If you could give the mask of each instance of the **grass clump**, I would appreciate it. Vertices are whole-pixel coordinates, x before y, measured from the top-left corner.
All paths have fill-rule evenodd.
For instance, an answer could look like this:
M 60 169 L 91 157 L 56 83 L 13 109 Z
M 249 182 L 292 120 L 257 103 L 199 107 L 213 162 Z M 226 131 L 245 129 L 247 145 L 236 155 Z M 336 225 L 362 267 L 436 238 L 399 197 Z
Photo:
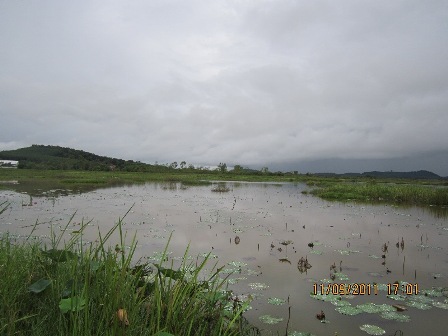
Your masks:
M 370 202 L 390 202 L 398 204 L 425 205 L 448 205 L 448 188 L 442 187 L 424 185 L 410 184 L 372 183 L 363 183 L 336 182 L 326 184 L 311 191 L 310 193 L 328 200 L 341 200 L 343 201 L 350 200 Z
M 159 263 L 131 263 L 136 244 L 135 240 L 125 254 L 120 219 L 116 225 L 103 236 L 99 233 L 99 243 L 86 248 L 82 243 L 82 232 L 86 224 L 61 248 L 62 236 L 56 237 L 53 233 L 50 246 L 26 240 L 21 242 L 14 241 L 6 234 L 0 238 L 0 335 L 3 335 L 194 335 L 247 335 L 255 330 L 244 325 L 242 314 L 246 307 L 232 301 L 232 293 L 224 288 L 225 280 L 220 277 L 220 269 L 213 268 L 213 273 L 204 278 L 204 268 L 208 259 L 197 265 L 186 265 L 186 253 L 178 270 Z M 106 247 L 107 242 L 115 231 L 120 235 L 120 243 L 114 248 Z M 160 260 L 166 260 L 165 250 Z

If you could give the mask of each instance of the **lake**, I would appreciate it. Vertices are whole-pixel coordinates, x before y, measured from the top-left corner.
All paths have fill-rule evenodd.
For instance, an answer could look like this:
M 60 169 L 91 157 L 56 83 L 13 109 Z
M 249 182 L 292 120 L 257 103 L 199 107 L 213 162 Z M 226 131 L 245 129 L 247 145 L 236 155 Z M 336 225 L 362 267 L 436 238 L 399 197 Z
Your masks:
M 68 231 L 76 231 L 82 222 L 90 222 L 84 234 L 84 244 L 94 242 L 98 237 L 98 230 L 105 232 L 127 213 L 123 226 L 129 245 L 135 235 L 138 242 L 135 257 L 144 261 L 155 261 L 172 234 L 168 249 L 169 260 L 179 261 L 189 244 L 188 254 L 192 262 L 210 252 L 210 267 L 216 262 L 229 277 L 229 287 L 243 300 L 252 298 L 251 308 L 243 315 L 265 335 L 307 335 L 368 335 L 362 328 L 375 335 L 375 330 L 364 325 L 374 325 L 384 330 L 386 335 L 438 335 L 448 335 L 448 219 L 434 208 L 398 207 L 391 205 L 375 205 L 329 202 L 301 193 L 308 188 L 303 184 L 226 182 L 227 192 L 212 192 L 213 186 L 186 186 L 179 183 L 152 183 L 129 185 L 78 193 L 67 190 L 41 190 L 31 192 L 7 190 L 0 190 L 0 203 L 7 200 L 12 204 L 0 217 L 0 232 L 4 234 L 9 231 L 17 240 L 30 234 L 33 225 L 38 222 L 32 238 L 49 241 L 51 225 L 57 235 L 74 214 Z M 398 305 L 406 310 L 398 313 L 390 305 Z M 326 318 L 320 321 L 316 316 L 322 311 Z

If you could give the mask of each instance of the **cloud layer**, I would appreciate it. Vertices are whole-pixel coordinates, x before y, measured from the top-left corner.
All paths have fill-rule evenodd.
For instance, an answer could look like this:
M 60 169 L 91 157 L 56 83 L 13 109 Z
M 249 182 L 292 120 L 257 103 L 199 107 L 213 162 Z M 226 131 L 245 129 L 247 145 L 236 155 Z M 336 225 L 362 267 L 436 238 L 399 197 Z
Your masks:
M 0 150 L 26 146 L 33 143 L 53 144 L 82 149 L 104 155 L 150 162 L 185 161 L 205 165 L 215 165 L 219 162 L 257 166 L 325 159 L 384 159 L 416 156 L 448 149 L 448 46 L 446 42 L 448 13 L 445 1 L 279 1 L 267 0 L 227 1 L 181 0 L 67 2 L 65 1 L 0 1 Z

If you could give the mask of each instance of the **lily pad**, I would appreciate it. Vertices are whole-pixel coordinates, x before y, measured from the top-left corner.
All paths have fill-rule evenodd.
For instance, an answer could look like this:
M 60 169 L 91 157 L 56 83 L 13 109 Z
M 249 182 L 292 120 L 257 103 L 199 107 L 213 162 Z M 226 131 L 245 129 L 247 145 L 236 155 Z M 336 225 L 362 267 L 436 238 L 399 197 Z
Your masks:
M 340 295 L 326 294 L 321 295 L 323 294 L 317 293 L 315 296 L 312 292 L 310 295 L 314 299 L 322 301 L 331 302 L 338 300 L 341 300 L 341 296 Z
M 346 274 L 339 272 L 335 273 L 334 274 L 337 280 L 342 281 L 348 281 L 349 279 L 349 278 Z
M 367 274 L 372 277 L 383 277 L 383 275 L 377 272 L 368 272 Z
M 248 276 L 257 276 L 261 274 L 261 272 L 259 271 L 248 269 L 246 272 Z
M 263 315 L 258 318 L 264 323 L 274 325 L 272 324 L 276 324 L 284 320 L 282 319 L 284 318 L 277 318 L 270 315 Z
M 381 328 L 377 326 L 368 324 L 363 324 L 365 325 L 360 326 L 360 329 L 370 335 L 381 335 L 385 334 L 386 331 Z
M 427 310 L 431 309 L 431 305 L 424 303 L 416 301 L 407 301 L 406 304 L 407 305 L 411 307 L 413 307 L 422 310 Z
M 347 315 L 353 316 L 364 312 L 360 309 L 356 307 L 346 305 L 346 306 L 341 307 L 337 307 L 335 310 L 342 314 Z
M 381 315 L 381 317 L 385 319 L 392 320 L 400 322 L 408 322 L 410 321 L 410 317 L 408 315 L 397 313 L 399 312 L 393 311 L 389 311 L 391 312 L 383 312 Z
M 231 261 L 233 262 L 229 262 L 228 265 L 229 265 L 239 268 L 247 266 L 247 263 L 242 262 L 238 261 Z
M 303 332 L 293 331 L 288 333 L 288 336 L 314 336 L 316 335 L 307 332 Z
M 446 301 L 445 303 L 441 302 L 433 302 L 432 304 L 434 305 L 432 306 L 443 309 L 448 309 L 448 304 Z
M 255 290 L 263 290 L 269 288 L 269 285 L 267 285 L 263 283 L 249 283 L 248 286 Z
M 390 294 L 392 295 L 388 295 L 387 297 L 393 300 L 398 301 L 404 301 L 407 297 L 404 295 L 398 294 L 394 295 L 396 294 Z
M 394 312 L 395 310 L 395 308 L 393 306 L 385 304 L 378 305 L 374 303 L 367 303 L 365 304 L 357 305 L 356 307 L 360 309 L 364 312 L 369 313 L 375 313 L 390 312 Z
M 310 254 L 321 255 L 323 254 L 323 252 L 318 250 L 312 250 L 310 253 Z
M 436 297 L 441 297 L 443 295 L 442 290 L 442 288 L 434 288 L 430 289 L 425 289 L 420 291 L 420 293 L 427 296 Z
M 286 303 L 286 300 L 278 298 L 274 298 L 276 297 L 272 298 L 268 298 L 268 303 L 275 305 L 282 305 Z
M 232 285 L 233 285 L 237 283 L 242 280 L 246 280 L 248 278 L 244 277 L 236 277 L 238 278 L 228 279 L 227 282 Z
M 348 249 L 339 249 L 341 250 L 336 250 L 334 251 L 338 252 L 342 255 L 348 255 L 356 253 L 360 253 L 360 251 Z
M 435 300 L 430 297 L 423 295 L 411 295 L 413 296 L 408 296 L 408 300 L 412 301 L 417 302 L 428 304 L 432 304 Z
M 342 307 L 351 305 L 351 303 L 347 301 L 343 300 L 334 300 L 330 302 L 332 303 L 332 304 L 338 307 Z

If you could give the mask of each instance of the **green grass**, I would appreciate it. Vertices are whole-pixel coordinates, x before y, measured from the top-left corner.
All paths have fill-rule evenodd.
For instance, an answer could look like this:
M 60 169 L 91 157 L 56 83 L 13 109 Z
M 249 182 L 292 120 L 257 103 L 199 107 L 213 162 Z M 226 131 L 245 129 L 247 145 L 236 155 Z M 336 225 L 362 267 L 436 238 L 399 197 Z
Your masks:
M 141 263 L 132 263 L 136 244 L 134 240 L 130 249 L 125 252 L 121 227 L 122 219 L 115 226 L 104 235 L 99 234 L 99 243 L 85 247 L 82 243 L 82 232 L 87 223 L 62 246 L 62 235 L 56 237 L 52 231 L 49 247 L 38 242 L 16 241 L 6 234 L 0 237 L 0 335 L 199 335 L 246 335 L 258 333 L 256 329 L 243 324 L 242 313 L 246 307 L 241 304 L 232 304 L 232 293 L 225 288 L 226 280 L 220 277 L 220 270 L 215 267 L 205 276 L 204 267 L 209 262 L 207 258 L 197 264 L 187 264 L 186 253 L 180 267 L 174 269 L 172 265 Z M 120 242 L 115 248 L 107 247 L 107 242 L 113 234 L 119 234 Z M 166 259 L 164 254 L 160 260 Z
M 32 195 L 36 191 L 61 189 L 68 189 L 82 191 L 87 191 L 100 188 L 126 185 L 149 182 L 180 182 L 185 186 L 206 185 L 214 181 L 284 182 L 305 183 L 314 188 L 310 193 L 328 200 L 354 200 L 368 202 L 391 202 L 400 204 L 423 205 L 448 205 L 448 189 L 447 180 L 374 179 L 367 177 L 353 178 L 331 177 L 321 177 L 310 175 L 298 175 L 251 174 L 247 175 L 206 171 L 173 170 L 169 172 L 158 173 L 144 172 L 120 172 L 49 170 L 11 169 L 0 169 L 0 181 L 9 181 L 14 180 L 20 182 L 15 185 L 0 183 L 0 188 L 7 189 L 12 189 L 18 192 L 26 192 Z
M 351 200 L 369 202 L 384 202 L 396 204 L 425 205 L 448 205 L 448 188 L 443 186 L 438 187 L 434 186 L 418 184 L 377 183 L 375 182 L 337 182 L 331 183 L 327 182 L 320 185 L 309 193 L 328 200 L 343 200 L 341 201 Z

